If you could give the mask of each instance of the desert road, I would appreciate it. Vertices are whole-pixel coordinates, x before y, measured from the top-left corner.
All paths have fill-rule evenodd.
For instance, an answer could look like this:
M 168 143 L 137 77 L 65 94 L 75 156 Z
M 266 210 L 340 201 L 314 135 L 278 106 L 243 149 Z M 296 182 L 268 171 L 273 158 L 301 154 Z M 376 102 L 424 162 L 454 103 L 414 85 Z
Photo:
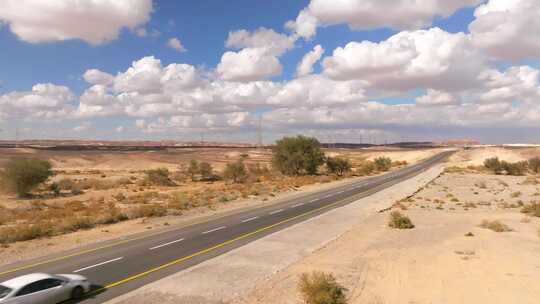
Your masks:
M 245 211 L 186 227 L 172 228 L 165 231 L 117 240 L 90 247 L 31 261 L 0 267 L 0 282 L 24 274 L 36 272 L 57 273 L 76 273 L 88 277 L 91 282 L 96 285 L 93 293 L 77 303 L 101 303 L 154 281 L 212 258 L 272 233 L 330 210 L 347 204 L 416 175 L 447 158 L 453 151 L 446 151 L 419 163 L 389 173 L 344 184 L 331 189 L 308 194 L 287 201 L 265 206 L 254 210 Z

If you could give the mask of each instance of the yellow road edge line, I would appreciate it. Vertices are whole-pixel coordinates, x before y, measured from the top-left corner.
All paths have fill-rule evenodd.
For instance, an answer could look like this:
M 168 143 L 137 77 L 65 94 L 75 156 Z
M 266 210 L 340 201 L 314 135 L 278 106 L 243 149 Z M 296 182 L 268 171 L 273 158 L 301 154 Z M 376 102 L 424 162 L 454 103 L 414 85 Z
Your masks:
M 332 208 L 343 201 L 339 201 L 310 211 L 309 211 L 281 221 L 268 226 L 263 227 L 251 232 L 241 235 L 237 237 L 202 250 L 189 255 L 156 267 L 143 272 L 109 284 L 92 292 L 91 294 L 99 293 L 103 291 L 129 282 L 163 269 L 170 267 L 206 253 L 210 252 L 241 240 L 266 231 L 304 216 L 312 214 L 322 210 Z

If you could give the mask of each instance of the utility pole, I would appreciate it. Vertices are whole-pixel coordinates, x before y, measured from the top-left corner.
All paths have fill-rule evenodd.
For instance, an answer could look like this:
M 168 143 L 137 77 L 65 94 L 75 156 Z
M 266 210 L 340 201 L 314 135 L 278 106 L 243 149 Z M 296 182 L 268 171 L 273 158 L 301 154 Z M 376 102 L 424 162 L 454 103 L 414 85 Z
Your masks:
M 263 148 L 264 145 L 263 145 L 262 120 L 262 116 L 259 116 L 257 128 L 257 147 L 259 148 Z

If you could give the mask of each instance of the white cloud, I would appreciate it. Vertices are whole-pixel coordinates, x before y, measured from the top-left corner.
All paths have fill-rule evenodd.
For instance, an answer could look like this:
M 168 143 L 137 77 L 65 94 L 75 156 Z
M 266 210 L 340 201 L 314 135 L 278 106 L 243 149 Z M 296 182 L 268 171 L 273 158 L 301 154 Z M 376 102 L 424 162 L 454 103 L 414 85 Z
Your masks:
M 177 51 L 178 52 L 185 52 L 187 51 L 178 38 L 172 38 L 168 40 L 167 45 L 169 47 Z
M 227 40 L 225 44 L 227 48 L 235 48 L 239 49 L 246 48 L 258 48 L 263 49 L 268 53 L 276 55 L 280 55 L 294 47 L 295 39 L 286 35 L 277 33 L 273 30 L 262 27 L 251 33 L 245 30 L 241 30 L 230 32 Z
M 337 106 L 341 107 L 351 103 L 367 101 L 364 88 L 365 84 L 359 81 L 335 81 L 320 75 L 310 75 L 287 82 L 275 95 L 271 96 L 267 102 L 274 107 L 285 107 L 289 108 L 300 107 L 318 107 L 323 106 L 332 107 Z
M 492 56 L 497 58 L 514 60 L 531 59 L 536 59 L 540 58 L 540 21 L 540 1 L 534 0 L 491 0 L 476 9 L 474 14 L 476 18 L 469 26 L 470 31 L 475 45 L 483 49 Z
M 279 56 L 294 47 L 295 39 L 286 35 L 277 33 L 270 29 L 260 28 L 252 33 L 245 30 L 230 32 L 226 44 L 226 47 L 242 49 L 238 52 L 228 51 L 223 54 L 221 60 L 216 69 L 218 75 L 224 80 L 245 82 L 262 80 L 279 75 L 282 71 L 282 66 L 279 60 Z
M 123 126 L 119 126 L 114 130 L 118 133 L 120 133 L 124 132 L 125 128 Z
M 454 94 L 452 94 L 445 92 L 435 90 L 431 89 L 428 89 L 426 95 L 421 96 L 416 99 L 416 104 L 420 106 L 437 106 L 458 105 L 460 102 L 460 98 Z
M 516 67 L 511 67 L 504 72 L 500 72 L 497 70 L 490 70 L 481 75 L 485 83 L 483 91 L 478 100 L 483 103 L 511 103 L 517 101 L 532 103 L 536 103 L 540 97 L 539 77 L 540 71 L 528 66 L 514 66 Z
M 68 87 L 56 85 L 49 83 L 37 84 L 33 86 L 31 91 L 16 91 L 0 96 L 0 113 L 4 113 L 1 116 L 16 118 L 40 118 L 49 119 L 66 116 L 73 111 L 73 107 L 70 103 L 75 100 L 75 96 Z
M 83 77 L 85 81 L 91 84 L 108 85 L 112 83 L 114 79 L 114 76 L 96 69 L 89 69 L 91 70 L 87 70 L 84 74 Z
M 11 31 L 24 41 L 32 43 L 54 42 L 75 39 L 83 40 L 94 45 L 105 43 L 117 38 L 122 28 L 134 29 L 148 21 L 153 8 L 152 0 L 95 0 L 89 1 L 67 0 L 2 0 L 0 4 L 0 20 L 8 24 Z
M 477 50 L 472 47 L 469 37 L 462 33 L 451 34 L 436 27 L 428 30 L 408 31 L 401 32 L 380 43 L 375 43 L 367 41 L 359 42 L 350 42 L 343 48 L 339 47 L 333 51 L 333 55 L 323 60 L 324 73 L 335 79 L 345 80 L 352 79 L 360 79 L 369 81 L 375 88 L 389 90 L 405 91 L 417 88 L 430 88 L 447 91 L 461 90 L 478 85 L 477 75 L 485 69 L 485 60 Z
M 280 75 L 282 71 L 282 66 L 276 56 L 268 54 L 266 50 L 258 48 L 246 48 L 238 52 L 232 52 L 230 51 L 223 54 L 221 61 L 217 67 L 217 72 L 220 77 L 225 80 L 247 82 L 260 80 Z
M 143 37 L 141 38 L 148 37 L 154 37 L 152 38 L 159 37 L 161 34 L 161 32 L 155 29 L 153 29 L 150 31 L 149 32 L 146 28 L 142 28 L 142 27 L 134 30 L 134 33 L 139 37 Z
M 309 52 L 305 55 L 304 56 L 299 64 L 298 64 L 296 73 L 298 77 L 300 77 L 308 75 L 312 73 L 313 71 L 313 65 L 320 60 L 325 51 L 320 45 L 316 45 L 313 50 Z
M 385 27 L 402 30 L 420 29 L 429 26 L 436 16 L 448 17 L 461 8 L 478 4 L 483 0 L 417 0 L 413 3 L 409 0 L 340 0 L 336 1 L 318 0 L 312 0 L 306 9 L 302 10 L 295 21 L 290 21 L 285 25 L 298 35 L 309 39 L 315 35 L 317 26 L 326 26 L 338 24 L 348 24 L 351 29 L 366 30 Z

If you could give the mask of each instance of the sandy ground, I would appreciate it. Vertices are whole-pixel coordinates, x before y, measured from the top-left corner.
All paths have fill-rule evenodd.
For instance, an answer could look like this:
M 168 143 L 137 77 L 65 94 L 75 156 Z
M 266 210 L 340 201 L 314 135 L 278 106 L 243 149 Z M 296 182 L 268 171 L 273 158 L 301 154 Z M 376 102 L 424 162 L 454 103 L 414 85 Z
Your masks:
M 450 159 L 450 164 L 463 167 L 471 165 L 473 166 L 482 165 L 486 158 L 497 157 L 501 160 L 512 162 L 522 161 L 536 156 L 540 156 L 540 148 L 514 148 L 492 147 L 485 147 L 483 148 L 477 148 L 469 150 L 465 150 L 455 154 Z
M 483 174 L 447 174 L 442 176 L 407 200 L 400 203 L 403 207 L 394 208 L 410 217 L 416 227 L 410 230 L 394 230 L 387 227 L 389 213 L 373 215 L 344 235 L 308 257 L 272 277 L 231 302 L 236 304 L 269 303 L 302 303 L 297 287 L 299 274 L 315 270 L 333 273 L 339 282 L 348 289 L 347 296 L 350 303 L 537 303 L 540 296 L 540 258 L 540 218 L 527 216 L 520 212 L 520 205 L 539 200 L 540 195 L 539 184 L 534 178 L 487 175 Z M 450 165 L 465 161 L 477 164 L 485 157 L 498 156 L 503 159 L 516 161 L 538 154 L 539 150 L 526 150 L 512 151 L 493 149 L 482 151 L 463 151 L 454 156 Z M 499 233 L 479 227 L 482 220 L 497 220 L 510 227 L 513 231 Z M 475 236 L 465 236 L 469 231 Z

